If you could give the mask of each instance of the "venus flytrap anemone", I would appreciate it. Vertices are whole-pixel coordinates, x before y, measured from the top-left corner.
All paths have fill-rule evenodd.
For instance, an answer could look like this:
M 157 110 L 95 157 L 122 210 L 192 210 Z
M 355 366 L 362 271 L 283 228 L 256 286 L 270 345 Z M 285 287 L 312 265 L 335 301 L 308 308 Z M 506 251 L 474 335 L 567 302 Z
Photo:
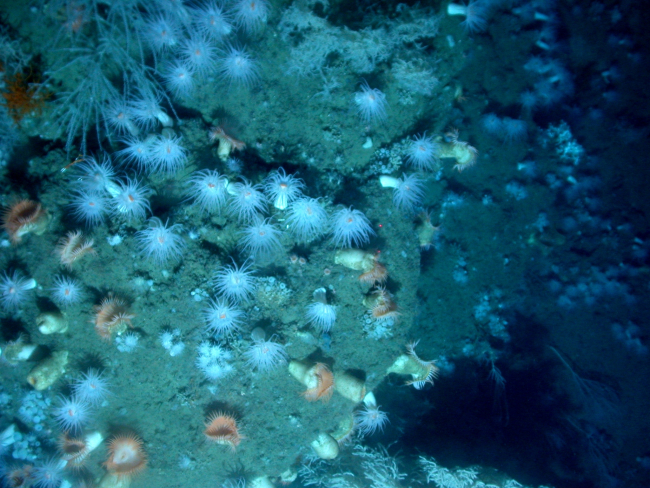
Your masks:
M 244 437 L 241 435 L 236 418 L 223 412 L 212 412 L 205 424 L 204 434 L 207 440 L 214 443 L 229 446 L 233 453 Z
M 21 242 L 24 235 L 31 233 L 41 236 L 46 230 L 51 218 L 48 212 L 44 209 L 40 203 L 28 200 L 22 200 L 5 209 L 1 215 L 2 226 L 9 236 L 12 243 L 17 244 Z
M 440 226 L 434 226 L 431 221 L 431 215 L 426 212 L 422 212 L 419 216 L 420 223 L 416 228 L 421 250 L 427 250 L 431 248 L 439 237 L 441 230 Z
M 100 432 L 96 431 L 81 437 L 71 437 L 67 431 L 59 438 L 58 445 L 59 452 L 61 453 L 61 462 L 67 467 L 78 469 L 82 467 L 89 454 L 99 446 L 103 442 L 104 438 Z
M 94 323 L 96 333 L 104 340 L 111 342 L 114 337 L 121 335 L 129 328 L 132 328 L 131 320 L 136 316 L 129 313 L 126 302 L 120 298 L 115 296 L 109 292 L 99 305 L 94 308 L 95 312 L 95 316 L 92 322 Z
M 398 357 L 391 367 L 387 370 L 387 374 L 394 373 L 402 375 L 410 375 L 412 379 L 406 382 L 407 385 L 411 385 L 417 389 L 421 389 L 428 383 L 432 384 L 439 374 L 439 368 L 435 365 L 435 361 L 424 361 L 418 357 L 414 350 L 419 341 L 416 341 L 407 345 L 407 353 Z
M 119 480 L 131 479 L 131 477 L 142 471 L 147 466 L 147 457 L 144 448 L 142 439 L 134 434 L 122 434 L 114 437 L 108 442 L 107 447 L 109 456 L 104 465 L 110 475 L 114 475 Z M 122 482 L 114 484 L 100 482 L 99 487 L 105 487 L 110 486 L 123 488 L 128 487 L 129 483 Z
M 401 315 L 391 293 L 383 287 L 380 286 L 373 289 L 363 298 L 363 303 L 368 309 L 374 320 L 378 322 L 389 321 L 396 321 Z
M 55 248 L 55 252 L 59 257 L 60 263 L 70 269 L 72 269 L 72 264 L 86 254 L 93 254 L 96 252 L 93 248 L 94 240 L 91 238 L 85 238 L 81 231 L 75 231 L 73 232 L 68 232 L 67 235 L 59 240 Z
M 365 283 L 372 286 L 377 285 L 383 285 L 387 281 L 388 277 L 388 272 L 385 266 L 381 264 L 375 260 L 373 268 L 368 271 L 361 274 L 358 278 L 361 283 Z
M 465 169 L 474 165 L 476 162 L 478 155 L 478 150 L 464 141 L 458 139 L 459 135 L 457 129 L 454 129 L 445 134 L 445 141 L 440 143 L 440 158 L 452 158 L 456 160 L 454 168 L 461 172 Z

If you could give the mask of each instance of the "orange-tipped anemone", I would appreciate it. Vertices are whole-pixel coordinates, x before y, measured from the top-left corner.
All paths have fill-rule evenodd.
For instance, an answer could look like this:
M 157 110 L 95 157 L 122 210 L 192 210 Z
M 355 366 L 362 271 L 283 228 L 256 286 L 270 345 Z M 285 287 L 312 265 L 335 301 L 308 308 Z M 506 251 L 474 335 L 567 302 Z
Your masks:
M 112 474 L 122 477 L 130 477 L 136 474 L 145 468 L 147 463 L 146 455 L 143 449 L 143 444 L 141 439 L 137 436 L 133 434 L 127 435 L 119 435 L 113 438 L 108 444 L 109 457 L 104 464 L 107 470 Z
M 239 432 L 235 418 L 224 413 L 220 412 L 213 412 L 208 418 L 205 427 L 204 434 L 208 440 L 223 445 L 229 445 L 233 451 L 234 451 L 241 441 L 243 437 Z
M 307 373 L 316 378 L 316 385 L 302 393 L 306 400 L 313 402 L 318 400 L 327 401 L 331 398 L 334 390 L 334 377 L 332 373 L 326 365 L 322 363 L 316 363 L 312 369 Z

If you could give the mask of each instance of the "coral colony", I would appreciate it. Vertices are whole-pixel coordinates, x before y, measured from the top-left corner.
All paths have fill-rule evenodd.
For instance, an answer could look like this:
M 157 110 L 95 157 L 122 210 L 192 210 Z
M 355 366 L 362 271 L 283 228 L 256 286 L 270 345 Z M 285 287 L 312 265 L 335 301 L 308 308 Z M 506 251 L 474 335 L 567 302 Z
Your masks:
M 649 486 L 647 298 L 650 254 L 647 193 L 648 100 L 635 101 L 648 82 L 643 12 L 631 2 L 523 0 L 384 2 L 309 0 L 38 0 L 0 5 L 0 232 L 0 486 L 14 488 L 238 487 L 439 488 L 534 486 L 580 487 Z

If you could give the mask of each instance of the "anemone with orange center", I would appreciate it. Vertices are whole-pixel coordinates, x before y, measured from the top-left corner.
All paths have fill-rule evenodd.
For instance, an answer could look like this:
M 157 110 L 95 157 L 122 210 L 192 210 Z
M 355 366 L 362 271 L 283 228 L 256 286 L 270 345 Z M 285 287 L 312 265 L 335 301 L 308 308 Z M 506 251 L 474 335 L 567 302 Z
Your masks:
M 109 472 L 121 478 L 130 477 L 140 472 L 146 467 L 147 461 L 146 453 L 144 452 L 142 440 L 135 434 L 124 434 L 113 437 L 108 444 L 108 450 L 109 456 L 104 465 Z
M 55 253 L 59 255 L 61 264 L 70 269 L 72 268 L 72 264 L 86 254 L 95 254 L 96 252 L 93 247 L 94 242 L 92 238 L 85 239 L 81 231 L 73 231 L 75 232 L 70 232 L 64 237 L 59 240 L 55 249 Z
M 229 445 L 233 452 L 240 443 L 243 437 L 240 433 L 235 418 L 222 412 L 213 412 L 208 418 L 205 424 L 204 434 L 209 441 L 224 445 Z
M 315 385 L 304 392 L 302 394 L 306 400 L 313 402 L 318 400 L 329 401 L 333 393 L 335 384 L 334 377 L 332 373 L 326 365 L 322 363 L 317 363 L 309 370 L 308 375 L 315 379 Z

